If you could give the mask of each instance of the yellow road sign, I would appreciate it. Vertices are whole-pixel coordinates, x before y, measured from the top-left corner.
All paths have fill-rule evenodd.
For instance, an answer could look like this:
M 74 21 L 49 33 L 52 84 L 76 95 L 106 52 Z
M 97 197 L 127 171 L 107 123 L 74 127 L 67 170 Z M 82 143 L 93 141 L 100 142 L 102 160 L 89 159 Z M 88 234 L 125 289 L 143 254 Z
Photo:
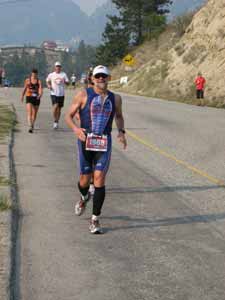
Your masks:
M 125 64 L 129 66 L 133 66 L 135 64 L 135 60 L 133 56 L 129 54 L 127 55 L 123 58 L 124 65 Z

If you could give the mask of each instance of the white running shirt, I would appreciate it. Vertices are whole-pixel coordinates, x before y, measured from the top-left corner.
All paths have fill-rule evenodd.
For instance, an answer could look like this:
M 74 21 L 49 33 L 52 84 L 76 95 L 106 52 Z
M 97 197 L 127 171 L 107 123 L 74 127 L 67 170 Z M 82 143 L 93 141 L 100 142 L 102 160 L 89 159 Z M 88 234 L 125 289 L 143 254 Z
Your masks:
M 59 73 L 53 72 L 49 74 L 46 80 L 48 83 L 50 80 L 52 86 L 51 95 L 54 95 L 59 97 L 64 96 L 65 92 L 65 83 L 69 82 L 69 80 L 66 74 L 67 73 L 61 72 Z

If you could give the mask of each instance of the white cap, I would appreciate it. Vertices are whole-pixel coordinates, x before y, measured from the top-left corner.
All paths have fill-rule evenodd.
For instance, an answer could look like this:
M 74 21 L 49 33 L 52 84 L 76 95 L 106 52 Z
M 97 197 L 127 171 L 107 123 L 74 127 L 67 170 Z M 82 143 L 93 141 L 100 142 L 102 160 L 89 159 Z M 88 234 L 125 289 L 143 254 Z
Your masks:
M 107 67 L 106 67 L 102 65 L 99 65 L 95 67 L 93 71 L 93 76 L 97 75 L 95 74 L 101 74 L 99 73 L 104 74 L 105 74 L 109 76 L 110 74 L 110 73 Z
M 61 63 L 60 62 L 56 62 L 55 65 L 56 66 L 61 66 Z

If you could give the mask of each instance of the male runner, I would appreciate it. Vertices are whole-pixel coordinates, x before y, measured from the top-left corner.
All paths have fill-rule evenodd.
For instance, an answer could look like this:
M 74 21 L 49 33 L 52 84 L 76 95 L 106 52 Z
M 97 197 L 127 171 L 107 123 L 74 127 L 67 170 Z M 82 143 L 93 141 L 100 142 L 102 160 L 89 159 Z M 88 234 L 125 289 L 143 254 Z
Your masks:
M 81 194 L 81 199 L 75 206 L 75 213 L 79 216 L 83 214 L 90 196 L 89 191 L 89 183 L 93 172 L 94 174 L 94 181 L 95 191 L 93 197 L 93 210 L 89 229 L 91 233 L 102 233 L 99 221 L 99 217 L 101 212 L 105 197 L 105 181 L 110 162 L 112 146 L 112 137 L 111 139 L 112 124 L 114 116 L 118 130 L 118 139 L 125 149 L 127 144 L 124 127 L 124 120 L 122 112 L 122 100 L 120 96 L 112 93 L 107 88 L 110 77 L 109 70 L 104 66 L 96 66 L 93 71 L 93 88 L 82 89 L 74 98 L 74 100 L 66 116 L 65 120 L 68 126 L 73 130 L 75 135 L 78 139 L 78 147 L 80 170 L 80 178 L 78 183 L 78 187 Z M 80 115 L 80 127 L 73 122 L 73 119 L 78 110 Z
M 75 88 L 76 82 L 76 78 L 75 74 L 72 74 L 71 79 L 71 84 L 73 87 L 74 88 Z
M 60 62 L 56 62 L 55 65 L 55 71 L 49 74 L 46 80 L 47 84 L 47 87 L 50 89 L 51 93 L 51 97 L 53 108 L 53 117 L 54 119 L 53 128 L 56 129 L 58 128 L 58 123 L 60 118 L 61 112 L 61 110 L 64 105 L 65 89 L 65 85 L 69 85 L 69 80 L 66 74 L 67 73 L 62 72 L 62 67 Z

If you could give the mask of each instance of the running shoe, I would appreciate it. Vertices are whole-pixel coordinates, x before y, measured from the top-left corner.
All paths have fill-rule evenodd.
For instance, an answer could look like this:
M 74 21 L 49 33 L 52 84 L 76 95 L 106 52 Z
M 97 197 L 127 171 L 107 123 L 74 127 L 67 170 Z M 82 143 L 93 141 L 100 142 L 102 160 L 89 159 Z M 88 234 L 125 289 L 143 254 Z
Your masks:
M 58 124 L 59 123 L 55 122 L 53 124 L 53 129 L 58 129 Z
M 95 190 L 94 184 L 90 184 L 89 191 L 89 192 L 93 197 Z
M 99 220 L 93 220 L 91 219 L 90 225 L 89 227 L 90 233 L 95 234 L 102 234 L 103 232 L 99 222 Z
M 33 133 L 33 127 L 30 127 L 28 131 L 29 133 Z
M 81 196 L 80 201 L 76 203 L 75 208 L 75 213 L 77 216 L 81 216 L 84 212 L 86 208 L 87 204 L 88 200 L 89 202 L 90 197 L 90 193 L 88 193 L 87 197 L 86 195 L 86 200 L 85 197 Z

